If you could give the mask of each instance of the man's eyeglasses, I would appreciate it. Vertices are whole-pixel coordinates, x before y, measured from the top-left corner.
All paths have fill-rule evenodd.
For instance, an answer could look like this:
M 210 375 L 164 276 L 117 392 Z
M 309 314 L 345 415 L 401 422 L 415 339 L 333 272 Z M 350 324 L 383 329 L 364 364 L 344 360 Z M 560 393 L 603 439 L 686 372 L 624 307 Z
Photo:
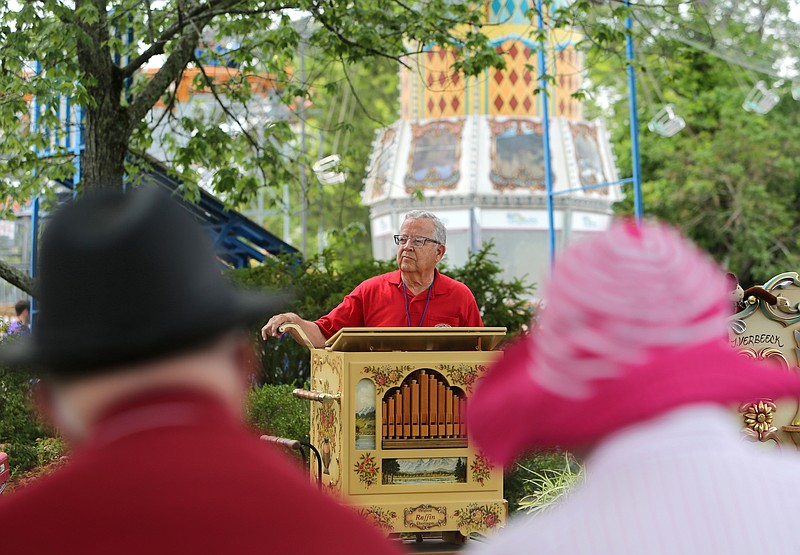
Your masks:
M 396 245 L 404 246 L 409 243 L 414 247 L 423 247 L 427 242 L 431 242 L 437 244 L 441 244 L 441 242 L 435 240 L 427 237 L 419 236 L 409 237 L 405 235 L 393 235 Z

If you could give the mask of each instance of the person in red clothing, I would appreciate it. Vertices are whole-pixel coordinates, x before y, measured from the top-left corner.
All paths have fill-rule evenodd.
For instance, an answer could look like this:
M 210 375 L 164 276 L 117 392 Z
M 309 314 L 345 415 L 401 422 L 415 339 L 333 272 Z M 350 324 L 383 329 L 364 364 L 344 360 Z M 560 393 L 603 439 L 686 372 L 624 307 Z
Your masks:
M 126 194 L 92 194 L 57 212 L 43 233 L 37 294 L 41 309 L 35 333 L 0 349 L 0 361 L 26 365 L 42 375 L 41 403 L 45 414 L 74 447 L 69 462 L 51 475 L 0 499 L 0 549 L 3 553 L 158 554 L 260 553 L 395 554 L 400 552 L 363 519 L 311 485 L 297 465 L 246 429 L 240 417 L 254 354 L 245 327 L 286 302 L 282 298 L 238 291 L 222 274 L 206 234 L 178 204 L 150 189 Z
M 432 327 L 436 326 L 463 327 L 478 327 L 483 325 L 478 307 L 473 295 L 467 286 L 440 273 L 435 267 L 446 252 L 446 231 L 442 221 L 432 213 L 424 211 L 412 211 L 407 214 L 399 232 L 394 238 L 398 246 L 397 257 L 398 270 L 368 279 L 360 284 L 331 312 L 315 321 L 304 320 L 295 313 L 283 313 L 272 316 L 262 330 L 262 337 L 280 336 L 279 328 L 282 324 L 291 322 L 299 325 L 316 349 L 323 347 L 327 339 L 343 327 Z M 296 340 L 302 341 L 295 330 L 289 331 Z

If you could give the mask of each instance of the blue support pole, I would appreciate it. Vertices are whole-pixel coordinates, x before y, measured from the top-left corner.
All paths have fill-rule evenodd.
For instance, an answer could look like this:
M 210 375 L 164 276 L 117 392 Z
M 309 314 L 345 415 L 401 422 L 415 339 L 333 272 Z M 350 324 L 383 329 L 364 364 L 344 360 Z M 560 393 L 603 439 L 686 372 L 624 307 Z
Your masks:
M 71 110 L 71 97 L 66 95 L 65 100 L 65 114 L 64 119 L 65 139 L 64 146 L 67 152 L 72 152 L 72 132 L 71 119 L 72 115 Z
M 36 275 L 36 263 L 38 256 L 38 230 L 39 208 L 39 196 L 33 197 L 31 215 L 31 244 L 29 270 L 29 274 L 31 278 L 35 279 Z M 40 106 L 36 97 L 34 97 L 32 104 L 31 126 L 34 133 L 38 131 L 39 120 L 40 116 Z M 33 332 L 38 309 L 35 297 L 31 294 L 30 305 L 30 327 Z M 41 72 L 41 64 L 36 61 L 35 68 L 35 74 L 38 76 Z
M 76 108 L 76 134 L 74 148 L 74 158 L 75 172 L 73 178 L 73 198 L 77 197 L 78 186 L 80 182 L 81 170 L 81 152 L 84 145 L 83 130 L 83 109 L 79 104 Z
M 641 181 L 638 114 L 635 72 L 633 63 L 634 59 L 634 51 L 632 33 L 632 19 L 629 14 L 625 19 L 626 35 L 626 53 L 629 95 L 630 127 L 632 163 L 632 173 L 634 196 L 634 213 L 637 226 L 641 223 L 643 212 L 643 205 Z M 625 0 L 626 7 L 630 8 L 630 0 Z
M 39 196 L 33 198 L 31 217 L 31 253 L 29 273 L 31 278 L 35 279 L 37 272 L 38 235 L 39 205 Z M 36 317 L 38 313 L 38 308 L 35 297 L 31 294 L 30 305 L 30 328 L 33 331 L 35 325 Z
M 542 103 L 543 141 L 545 172 L 546 202 L 548 217 L 550 266 L 551 272 L 555 262 L 556 245 L 553 200 L 553 186 L 550 144 L 549 115 L 546 70 L 546 62 L 545 51 L 546 43 L 545 39 L 540 39 L 538 54 L 538 63 L 540 74 L 540 83 Z M 543 0 L 537 0 L 536 5 L 538 30 L 544 32 L 543 11 Z

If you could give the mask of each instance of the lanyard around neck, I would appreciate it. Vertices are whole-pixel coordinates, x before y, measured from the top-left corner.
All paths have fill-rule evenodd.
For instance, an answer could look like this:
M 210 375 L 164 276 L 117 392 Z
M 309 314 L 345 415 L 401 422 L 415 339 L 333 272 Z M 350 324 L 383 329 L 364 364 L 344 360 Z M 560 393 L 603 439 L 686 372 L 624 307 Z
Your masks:
M 407 320 L 407 326 L 411 328 L 411 321 L 409 308 L 408 293 L 404 280 L 401 280 L 403 285 L 404 291 L 405 308 L 406 312 Z M 421 327 L 425 317 L 431 296 L 432 287 L 435 280 L 435 273 L 434 278 L 431 283 L 428 289 L 426 303 L 421 317 L 419 322 L 418 327 Z

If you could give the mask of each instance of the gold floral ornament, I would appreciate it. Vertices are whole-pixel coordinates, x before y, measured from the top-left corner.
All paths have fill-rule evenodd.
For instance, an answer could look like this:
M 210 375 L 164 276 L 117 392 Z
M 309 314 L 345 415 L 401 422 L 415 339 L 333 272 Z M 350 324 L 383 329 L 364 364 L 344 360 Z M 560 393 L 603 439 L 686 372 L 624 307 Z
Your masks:
M 376 461 L 376 457 L 369 453 L 361 454 L 360 460 L 355 463 L 355 471 L 360 481 L 367 488 L 377 482 L 379 474 L 379 467 Z
M 772 401 L 766 400 L 758 400 L 760 401 L 745 404 L 741 406 L 739 410 L 743 415 L 745 428 L 744 432 L 749 435 L 760 441 L 765 441 L 771 438 L 777 429 L 772 426 L 773 420 L 777 407 Z

